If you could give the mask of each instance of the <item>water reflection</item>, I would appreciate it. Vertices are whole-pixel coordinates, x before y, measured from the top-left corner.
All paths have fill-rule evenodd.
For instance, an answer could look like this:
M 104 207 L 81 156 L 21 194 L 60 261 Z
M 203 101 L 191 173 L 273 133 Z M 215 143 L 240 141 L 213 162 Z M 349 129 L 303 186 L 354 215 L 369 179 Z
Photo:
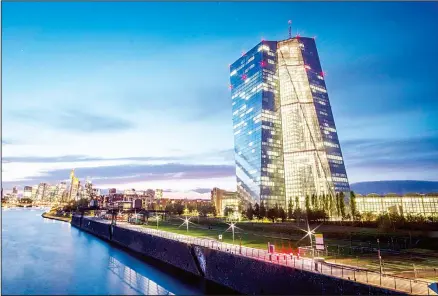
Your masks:
M 138 273 L 134 270 L 123 264 L 119 261 L 113 257 L 110 257 L 108 269 L 112 272 L 130 287 L 140 293 L 147 295 L 175 295 L 148 278 Z
M 202 295 L 202 286 L 181 274 L 169 270 L 163 266 L 158 267 L 147 263 L 94 236 L 73 227 L 69 223 L 40 217 L 43 211 L 32 211 L 28 209 L 14 210 L 2 212 L 2 235 L 1 239 L 2 253 L 2 293 L 12 295 L 140 295 L 144 294 L 155 295 L 171 295 L 175 294 L 190 295 Z

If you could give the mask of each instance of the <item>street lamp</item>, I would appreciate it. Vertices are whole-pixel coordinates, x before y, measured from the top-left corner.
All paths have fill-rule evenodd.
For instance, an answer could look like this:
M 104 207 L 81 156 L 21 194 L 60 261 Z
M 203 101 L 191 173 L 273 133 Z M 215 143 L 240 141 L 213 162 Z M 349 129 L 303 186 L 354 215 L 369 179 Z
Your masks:
M 156 217 L 157 226 L 157 230 L 158 230 L 159 222 L 159 217 L 157 213 L 155 217 Z
M 186 225 L 186 230 L 188 233 L 189 227 L 189 223 L 191 223 L 190 220 L 191 217 L 187 217 L 187 215 L 184 220 L 183 218 L 183 223 L 178 227 L 180 227 L 184 225 Z
M 230 228 L 232 231 L 232 235 L 233 243 L 234 245 L 235 235 L 235 228 L 237 228 L 236 223 L 237 222 L 232 222 L 229 224 L 227 224 L 231 226 L 226 230 L 227 232 Z
M 379 261 L 380 271 L 381 275 L 383 270 L 382 267 L 382 260 L 380 246 L 380 241 L 381 240 L 377 239 L 378 247 L 378 255 Z

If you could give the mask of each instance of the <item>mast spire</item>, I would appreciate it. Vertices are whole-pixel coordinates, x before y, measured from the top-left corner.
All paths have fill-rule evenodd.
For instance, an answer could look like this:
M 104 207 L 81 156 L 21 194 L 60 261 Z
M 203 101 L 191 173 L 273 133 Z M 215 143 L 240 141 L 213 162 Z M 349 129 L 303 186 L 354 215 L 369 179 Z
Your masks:
M 289 39 L 292 38 L 292 32 L 291 28 L 292 22 L 290 19 L 288 22 L 289 27 L 288 30 L 289 35 Z

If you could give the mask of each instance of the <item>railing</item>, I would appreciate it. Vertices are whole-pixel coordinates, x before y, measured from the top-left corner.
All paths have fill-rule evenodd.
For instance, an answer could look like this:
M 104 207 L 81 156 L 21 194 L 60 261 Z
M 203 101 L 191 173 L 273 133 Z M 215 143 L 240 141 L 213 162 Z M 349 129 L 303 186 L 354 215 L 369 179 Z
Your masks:
M 211 239 L 201 238 L 148 228 L 123 222 L 117 225 L 126 228 L 134 229 L 141 232 L 150 234 L 173 240 L 217 250 L 241 256 L 249 257 L 259 260 L 287 266 L 298 269 L 300 269 L 357 282 L 411 294 L 422 295 L 437 295 L 428 286 L 428 282 L 382 274 L 378 272 L 357 269 L 353 267 L 347 267 L 329 263 L 319 260 L 306 257 L 295 256 L 291 254 L 277 253 L 271 254 L 264 250 L 252 248 L 226 243 Z

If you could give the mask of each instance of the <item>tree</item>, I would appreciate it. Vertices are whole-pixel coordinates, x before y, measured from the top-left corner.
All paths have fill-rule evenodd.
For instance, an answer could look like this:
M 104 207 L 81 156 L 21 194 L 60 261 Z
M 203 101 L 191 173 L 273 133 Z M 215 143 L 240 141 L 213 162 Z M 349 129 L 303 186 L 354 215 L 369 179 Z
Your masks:
M 283 223 L 286 219 L 286 214 L 285 210 L 281 207 L 280 207 L 278 215 L 279 218 L 281 218 L 281 220 Z
M 184 210 L 184 206 L 180 201 L 179 203 L 175 203 L 174 205 L 175 213 L 180 216 L 183 214 Z
M 316 195 L 314 194 L 312 194 L 311 199 L 311 207 L 312 209 L 316 209 L 317 208 Z
M 336 215 L 339 216 L 340 216 L 340 202 L 339 193 L 336 193 L 335 197 L 336 211 Z
M 215 208 L 214 206 L 210 204 L 211 205 L 202 205 L 198 207 L 198 211 L 201 216 L 206 217 L 207 217 L 208 214 L 212 214 L 215 215 Z
M 296 208 L 293 213 L 292 217 L 297 221 L 300 221 L 303 216 L 303 213 L 301 209 L 297 208 Z
M 173 204 L 170 203 L 166 205 L 165 210 L 172 214 L 176 213 L 175 212 L 175 209 L 173 205 Z
M 358 212 L 357 214 L 356 202 L 355 198 L 356 199 L 354 191 L 351 191 L 350 196 L 350 202 L 351 212 L 353 220 L 353 221 L 356 220 Z
M 260 207 L 260 217 L 261 219 L 265 218 L 267 213 L 266 214 L 266 209 L 263 201 L 262 200 Z
M 30 198 L 22 198 L 18 201 L 21 203 L 32 203 L 32 199 Z
M 260 218 L 260 206 L 257 204 L 259 203 L 255 203 L 254 210 L 254 216 L 256 216 L 259 220 Z
M 345 202 L 344 198 L 345 196 L 343 192 L 340 192 L 339 197 L 339 208 L 340 214 L 343 220 L 346 216 L 345 207 Z
M 309 195 L 306 195 L 305 198 L 305 208 L 307 213 L 310 212 L 310 204 Z
M 293 205 L 292 200 L 289 200 L 288 208 L 287 217 L 290 219 L 292 219 L 293 211 Z
M 73 203 L 73 208 L 84 207 L 88 207 L 89 203 L 89 200 L 85 198 L 82 198 L 78 200 Z
M 297 209 L 301 208 L 299 201 L 299 197 L 297 195 L 295 198 L 295 209 Z
M 194 205 L 190 204 L 189 205 L 188 203 L 187 208 L 189 212 L 193 212 L 194 211 L 196 207 Z
M 246 216 L 249 220 L 253 220 L 254 214 L 254 210 L 251 203 L 250 203 L 247 209 L 245 214 Z
M 278 212 L 277 208 L 272 208 L 268 210 L 267 214 L 267 218 L 268 218 L 274 222 L 275 222 L 275 220 L 278 216 Z
M 325 193 L 324 192 L 321 196 L 321 208 L 326 211 L 328 211 L 328 207 Z
M 224 216 L 227 217 L 232 214 L 234 213 L 234 209 L 230 207 L 226 206 L 228 207 L 225 207 L 224 212 Z
M 336 203 L 337 205 L 337 200 L 336 200 L 334 195 L 330 193 L 328 198 L 330 206 L 329 207 L 329 212 L 331 216 L 337 215 L 337 208 Z

